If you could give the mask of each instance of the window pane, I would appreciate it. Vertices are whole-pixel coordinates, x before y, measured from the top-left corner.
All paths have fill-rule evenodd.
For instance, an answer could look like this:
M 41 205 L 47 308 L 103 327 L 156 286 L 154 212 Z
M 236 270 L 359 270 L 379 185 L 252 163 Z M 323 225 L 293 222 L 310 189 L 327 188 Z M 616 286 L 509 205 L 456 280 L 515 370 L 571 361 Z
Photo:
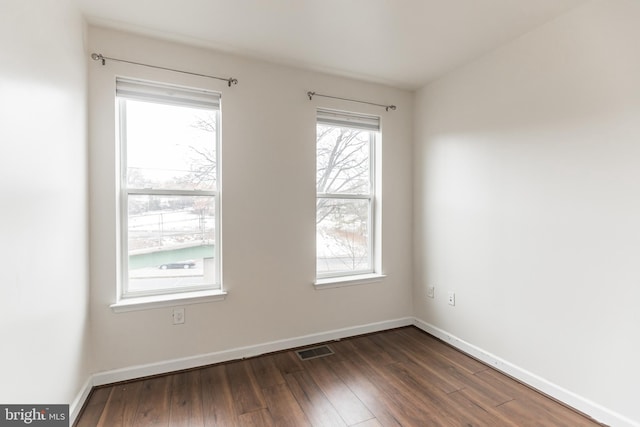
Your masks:
M 316 228 L 317 236 L 317 275 L 331 275 L 339 273 L 372 272 L 370 233 L 370 201 L 366 199 L 341 199 L 319 198 L 317 202 L 317 224 Z
M 216 165 L 217 111 L 194 108 L 186 106 L 161 104 L 127 99 L 120 101 L 126 103 L 124 126 L 126 146 L 127 184 L 128 188 L 138 188 L 200 190 L 216 190 Z
M 369 194 L 371 190 L 371 173 L 370 168 L 371 132 L 367 131 L 343 127 L 336 127 L 317 124 L 317 192 L 327 194 Z
M 164 290 L 214 284 L 216 275 L 214 259 L 215 251 L 215 200 L 213 196 L 179 196 L 129 195 L 128 200 L 128 236 L 129 292 Z

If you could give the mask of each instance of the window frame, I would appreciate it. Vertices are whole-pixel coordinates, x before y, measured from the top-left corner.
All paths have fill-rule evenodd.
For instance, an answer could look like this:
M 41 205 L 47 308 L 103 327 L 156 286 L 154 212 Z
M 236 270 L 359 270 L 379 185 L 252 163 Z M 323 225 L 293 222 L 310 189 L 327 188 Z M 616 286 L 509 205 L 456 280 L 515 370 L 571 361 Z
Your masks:
M 318 249 L 316 241 L 316 262 L 315 285 L 325 287 L 332 287 L 342 282 L 349 282 L 353 284 L 368 283 L 384 277 L 380 272 L 381 268 L 379 237 L 379 220 L 381 207 L 379 201 L 379 187 L 378 176 L 380 172 L 379 155 L 381 139 L 381 118 L 377 116 L 324 108 L 318 108 L 316 118 L 316 174 L 318 163 L 318 143 L 317 134 L 319 125 L 330 126 L 337 128 L 348 128 L 357 129 L 368 133 L 368 140 L 369 187 L 367 193 L 333 193 L 319 192 L 316 183 L 316 218 L 318 214 L 318 199 L 337 200 L 365 200 L 368 204 L 367 228 L 368 232 L 368 264 L 369 268 L 357 270 L 344 270 L 322 273 L 318 273 Z M 366 128 L 356 125 L 351 126 L 328 122 L 319 117 L 329 114 L 348 121 L 352 119 L 356 121 L 360 119 L 376 122 L 376 128 Z M 318 224 L 316 219 L 316 236 L 318 231 Z
M 128 311 L 136 308 L 126 308 L 137 304 L 148 305 L 152 308 L 168 305 L 173 299 L 186 301 L 204 297 L 212 297 L 216 300 L 218 295 L 225 295 L 222 285 L 221 238 L 220 161 L 221 131 L 221 93 L 207 89 L 182 86 L 161 82 L 122 77 L 116 79 L 116 89 L 119 81 L 167 90 L 176 89 L 186 89 L 208 94 L 217 99 L 217 108 L 205 108 L 214 113 L 216 125 L 215 134 L 215 190 L 200 190 L 137 188 L 128 186 L 127 139 L 127 101 L 132 100 L 164 105 L 182 106 L 203 109 L 202 105 L 182 99 L 172 102 L 171 98 L 159 101 L 151 96 L 147 97 L 143 95 L 131 96 L 115 95 L 117 145 L 119 152 L 118 160 L 119 174 L 118 184 L 119 202 L 119 248 L 120 270 L 118 292 L 118 302 L 112 306 L 117 311 Z M 147 196 L 175 196 L 212 197 L 214 208 L 214 258 L 215 262 L 213 283 L 209 283 L 143 291 L 130 291 L 129 286 L 129 197 L 138 195 Z

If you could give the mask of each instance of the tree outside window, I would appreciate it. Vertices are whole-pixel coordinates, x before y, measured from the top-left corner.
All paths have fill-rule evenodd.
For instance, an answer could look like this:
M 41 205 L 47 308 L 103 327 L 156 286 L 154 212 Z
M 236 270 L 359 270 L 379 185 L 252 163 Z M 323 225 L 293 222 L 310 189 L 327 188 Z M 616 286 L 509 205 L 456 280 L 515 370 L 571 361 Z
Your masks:
M 316 209 L 316 230 L 317 278 L 369 273 L 374 272 L 373 241 L 374 175 L 374 158 L 376 131 L 378 124 L 377 118 L 320 110 L 318 114 L 316 148 L 317 152 L 316 171 L 317 204 Z
M 219 288 L 218 209 L 218 167 L 217 156 L 219 141 L 219 95 L 208 91 L 119 78 L 115 87 L 118 100 L 121 153 L 122 250 L 123 254 L 123 297 L 150 295 L 204 289 Z

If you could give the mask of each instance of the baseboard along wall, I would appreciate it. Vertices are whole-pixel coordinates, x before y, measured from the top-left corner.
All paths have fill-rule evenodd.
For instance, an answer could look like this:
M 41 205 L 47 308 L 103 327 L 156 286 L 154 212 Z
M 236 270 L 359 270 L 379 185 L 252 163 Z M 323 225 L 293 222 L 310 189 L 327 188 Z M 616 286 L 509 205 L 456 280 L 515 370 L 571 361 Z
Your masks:
M 238 348 L 223 351 L 135 366 L 93 374 L 86 382 L 70 406 L 71 425 L 76 420 L 93 387 L 205 366 L 284 350 L 396 328 L 413 325 L 467 354 L 529 386 L 591 417 L 598 422 L 617 427 L 640 427 L 640 424 L 559 386 L 496 356 L 435 326 L 416 318 L 408 317 L 345 328 Z
M 176 359 L 96 373 L 91 376 L 70 407 L 71 425 L 76 420 L 90 392 L 93 387 L 177 371 L 195 368 L 240 359 L 257 356 L 268 353 L 280 351 L 370 333 L 396 328 L 413 325 L 414 319 L 409 317 L 339 329 L 297 337 L 269 342 L 217 352 L 183 358 Z
M 478 360 L 507 375 L 532 388 L 537 390 L 562 403 L 581 412 L 599 422 L 607 425 L 619 427 L 640 427 L 640 424 L 622 415 L 608 409 L 590 400 L 576 394 L 562 387 L 498 357 L 435 326 L 416 318 L 413 324 L 420 329 Z

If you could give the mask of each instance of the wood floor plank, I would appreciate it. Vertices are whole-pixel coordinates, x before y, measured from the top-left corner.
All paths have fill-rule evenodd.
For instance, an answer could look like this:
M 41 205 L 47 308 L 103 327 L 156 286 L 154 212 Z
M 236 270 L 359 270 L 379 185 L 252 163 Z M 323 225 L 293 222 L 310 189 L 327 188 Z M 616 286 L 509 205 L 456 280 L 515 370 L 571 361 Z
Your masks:
M 374 416 L 361 401 L 351 390 L 331 369 L 329 365 L 332 358 L 320 358 L 303 362 L 307 370 L 315 382 L 338 412 L 343 420 L 349 425 L 354 425 L 374 418 Z
M 335 354 L 302 362 L 293 351 L 286 351 L 244 360 L 209 366 L 198 369 L 93 389 L 74 427 L 138 427 L 146 425 L 180 427 L 222 426 L 226 427 L 347 426 L 371 427 L 390 426 L 562 426 L 593 427 L 599 424 L 479 362 L 414 327 L 406 327 L 328 343 Z
M 133 425 L 142 427 L 145 426 L 168 426 L 169 422 L 171 391 L 173 376 L 162 376 L 153 378 L 144 381 L 140 394 L 138 406 Z
M 102 387 L 92 390 L 88 398 L 87 403 L 83 409 L 83 415 L 76 424 L 77 427 L 95 427 L 98 423 L 108 400 L 113 390 L 114 386 L 110 386 L 106 387 Z
M 138 381 L 124 384 L 115 385 L 106 404 L 103 412 L 96 426 L 103 427 L 125 427 L 134 425 L 134 419 L 136 414 L 141 393 L 143 386 L 143 381 Z
M 509 419 L 518 419 L 518 425 L 524 427 L 532 427 L 536 426 L 543 427 L 550 425 L 569 426 L 578 426 L 581 424 L 572 424 L 565 422 L 567 421 L 562 422 L 545 411 L 540 412 L 541 408 L 529 401 L 517 399 L 499 406 L 495 409 Z
M 394 335 L 400 335 L 405 345 L 412 347 L 415 355 L 427 354 L 436 360 L 440 361 L 443 366 L 450 366 L 454 367 L 459 371 L 474 374 L 491 368 L 433 337 L 415 328 L 410 328 L 416 330 L 402 330 L 394 331 Z
M 281 374 L 283 375 L 304 370 L 300 360 L 296 354 L 292 351 L 287 351 L 285 352 L 277 353 L 273 355 L 275 363 Z
M 495 407 L 515 399 L 501 389 L 494 388 L 485 383 L 473 375 L 466 386 L 455 392 L 465 396 L 468 399 L 482 406 Z
M 366 355 L 370 362 L 377 365 L 387 365 L 398 361 L 388 353 L 384 347 L 380 346 L 373 341 L 370 336 L 365 336 L 357 337 L 347 342 L 352 343 L 356 350 L 356 353 Z
M 448 405 L 448 395 L 430 383 L 429 380 L 421 376 L 416 376 L 413 371 L 407 368 L 407 364 L 403 363 L 397 363 L 388 367 L 387 371 L 381 376 L 382 380 L 389 382 L 389 392 L 408 399 L 412 399 L 412 405 L 420 407 L 425 414 L 420 415 L 421 418 L 425 418 L 432 419 L 435 426 L 441 422 L 437 420 L 453 420 L 462 421 L 457 410 Z M 415 393 L 415 390 L 421 390 L 421 393 Z
M 496 387 L 503 387 L 511 390 L 516 397 L 515 399 L 497 407 L 500 412 L 505 414 L 509 417 L 514 417 L 521 418 L 526 425 L 537 425 L 538 420 L 545 419 L 556 425 L 583 426 L 594 425 L 593 421 L 541 394 L 513 380 L 505 375 L 495 371 L 491 370 L 477 374 L 481 378 Z
M 422 376 L 428 377 L 430 383 L 447 393 L 459 390 L 465 386 L 464 373 L 457 370 L 456 365 L 443 359 L 437 357 L 431 352 L 426 351 L 420 352 L 415 352 L 415 347 L 398 337 L 390 336 L 384 338 L 380 338 L 381 342 L 394 349 L 398 360 L 404 361 L 404 366 Z M 469 376 L 473 374 L 467 373 Z
M 226 365 L 215 365 L 201 370 L 202 401 L 205 426 L 231 426 L 238 425 L 238 419 L 234 405 L 234 401 L 227 375 L 226 374 Z
M 204 427 L 204 416 L 202 404 L 201 379 L 199 371 L 189 371 L 187 372 L 173 375 L 173 391 L 171 396 L 169 426 L 172 427 Z
M 495 406 L 479 404 L 473 400 L 469 399 L 463 390 L 451 393 L 447 395 L 447 399 L 451 400 L 450 405 L 455 407 L 457 411 L 461 414 L 461 418 L 463 418 L 466 425 L 514 427 L 520 427 L 520 422 L 511 420 L 507 417 L 503 416 L 500 412 L 496 410 Z
M 358 366 L 361 370 L 366 364 L 371 371 L 367 375 L 389 396 L 389 400 L 394 401 L 402 411 L 403 417 L 408 418 L 408 425 L 418 425 L 422 423 L 435 426 L 442 425 L 468 425 L 468 418 L 456 408 L 452 407 L 446 394 L 425 380 L 420 375 L 416 375 L 405 367 L 405 363 L 401 362 L 382 367 L 375 367 L 364 356 Z M 420 393 L 415 392 L 420 389 Z
M 460 363 L 462 359 L 458 357 L 458 363 L 452 363 L 449 358 L 437 357 L 431 353 L 424 351 L 416 355 L 415 345 L 405 340 L 398 334 L 381 334 L 376 336 L 380 344 L 393 349 L 397 353 L 401 354 L 394 357 L 407 359 L 406 367 L 416 375 L 426 379 L 448 394 L 457 391 L 463 392 L 465 396 L 478 404 L 490 406 L 495 406 L 514 399 L 513 394 L 504 393 L 503 388 L 498 389 L 490 386 L 485 382 L 479 379 L 467 369 L 461 367 L 467 363 Z
M 285 378 L 289 389 L 313 426 L 322 427 L 320 426 L 333 427 L 345 426 L 347 425 L 307 371 L 294 372 L 296 373 L 287 374 Z
M 235 404 L 236 411 L 238 415 L 264 408 L 266 407 L 262 393 L 256 380 L 249 361 L 244 360 L 242 361 L 230 363 L 226 365 L 227 374 Z
M 104 406 L 109 399 L 113 388 L 113 386 L 100 386 L 102 387 L 97 387 L 92 390 L 90 394 L 89 401 L 91 405 L 100 405 Z
M 281 427 L 304 427 L 312 425 L 286 384 L 278 384 L 265 390 L 265 398 L 269 411 L 276 426 Z
M 351 425 L 351 427 L 383 427 L 377 419 L 373 418 L 374 419 L 367 420 L 360 423 Z
M 329 344 L 334 353 L 335 354 L 331 356 L 330 360 L 335 363 L 340 362 L 349 361 L 354 353 L 357 352 L 357 348 L 353 344 L 353 338 L 349 338 L 335 341 Z
M 404 339 L 398 335 L 386 334 L 373 334 L 368 337 L 373 342 L 378 346 L 385 349 L 385 350 L 395 362 L 406 362 L 410 360 L 409 355 L 405 351 L 401 351 L 396 344 L 406 342 L 406 339 Z
M 363 374 L 357 370 L 353 362 L 347 361 L 330 364 L 331 368 L 337 375 L 353 392 L 366 406 L 369 410 L 383 426 L 402 426 L 402 418 L 401 409 L 395 407 L 387 398 L 384 392 L 373 383 L 368 376 Z
M 354 356 L 358 351 L 357 347 L 353 343 L 353 339 L 346 339 L 332 343 L 331 347 L 335 354 L 330 357 L 324 359 L 330 362 L 335 363 L 350 362 Z
M 385 393 L 388 401 L 393 403 L 399 410 L 401 420 L 404 425 L 418 425 L 422 423 L 435 426 L 442 425 L 460 425 L 464 420 L 460 418 L 459 413 L 446 405 L 445 398 L 446 394 L 439 390 L 427 381 L 423 381 L 420 375 L 415 375 L 407 370 L 402 362 L 394 363 L 389 365 L 379 364 L 377 358 L 370 358 L 368 353 L 352 355 L 357 368 Z M 423 390 L 417 394 L 416 390 Z
M 395 334 L 399 334 L 407 338 L 412 343 L 424 350 L 434 353 L 439 357 L 446 358 L 449 362 L 454 363 L 463 369 L 471 373 L 475 373 L 490 369 L 488 366 L 474 359 L 446 344 L 434 337 L 416 328 L 403 328 L 392 331 Z
M 281 372 L 276 365 L 274 355 L 264 355 L 264 356 L 253 358 L 249 360 L 259 387 L 263 389 L 271 387 L 278 384 L 283 384 L 285 381 Z
M 261 409 L 243 414 L 238 417 L 239 422 L 239 426 L 244 427 L 277 427 L 268 409 Z

